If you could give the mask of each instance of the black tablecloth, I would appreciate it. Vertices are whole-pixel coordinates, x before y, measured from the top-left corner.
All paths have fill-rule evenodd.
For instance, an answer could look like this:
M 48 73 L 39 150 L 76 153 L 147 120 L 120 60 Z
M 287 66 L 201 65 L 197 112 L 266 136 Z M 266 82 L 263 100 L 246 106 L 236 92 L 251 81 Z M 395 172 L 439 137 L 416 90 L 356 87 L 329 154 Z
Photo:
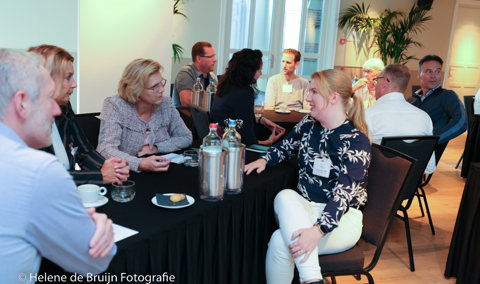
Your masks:
M 463 283 L 467 284 L 476 283 L 480 283 L 480 263 L 479 259 L 480 255 L 480 198 L 480 163 L 472 163 L 465 187 L 458 213 L 456 222 L 448 255 L 445 273 L 445 277 L 457 277 L 457 284 Z
M 464 151 L 462 169 L 461 176 L 465 178 L 468 176 L 469 169 L 472 162 L 480 162 L 480 115 L 473 115 L 469 125 L 468 133 Z
M 298 169 L 295 159 L 267 169 L 260 175 L 254 173 L 245 177 L 242 193 L 234 196 L 226 196 L 223 201 L 211 203 L 200 200 L 198 189 L 198 168 L 189 168 L 183 165 L 171 164 L 169 171 L 165 173 L 132 173 L 130 179 L 136 181 L 136 197 L 131 203 L 116 203 L 108 196 L 109 202 L 97 210 L 106 214 L 117 224 L 139 231 L 140 233 L 117 243 L 118 251 L 106 272 L 120 277 L 121 272 L 130 275 L 160 275 L 165 272 L 175 276 L 175 283 L 265 283 L 265 259 L 268 242 L 273 231 L 277 228 L 273 210 L 273 200 L 277 193 L 284 188 L 295 188 L 298 177 Z M 151 199 L 158 193 L 170 192 L 185 193 L 195 198 L 195 203 L 191 207 L 175 210 L 160 208 L 152 204 Z M 41 272 L 58 275 L 58 268 L 47 262 L 42 268 Z M 247 163 L 255 160 L 259 154 L 247 151 Z

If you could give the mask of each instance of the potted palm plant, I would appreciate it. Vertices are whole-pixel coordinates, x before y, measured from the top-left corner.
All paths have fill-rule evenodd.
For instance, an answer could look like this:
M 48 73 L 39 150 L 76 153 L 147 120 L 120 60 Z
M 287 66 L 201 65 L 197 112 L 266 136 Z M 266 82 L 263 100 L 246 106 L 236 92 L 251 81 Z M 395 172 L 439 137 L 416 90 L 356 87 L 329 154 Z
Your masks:
M 413 55 L 407 55 L 408 48 L 412 46 L 423 46 L 420 42 L 416 41 L 413 37 L 425 30 L 425 23 L 432 18 L 426 15 L 428 11 L 422 6 L 413 6 L 408 14 L 402 11 L 392 11 L 389 9 L 385 10 L 378 18 L 369 17 L 368 12 L 370 6 L 365 7 L 363 1 L 361 5 L 356 3 L 345 10 L 340 17 L 338 26 L 343 29 L 348 33 L 352 32 L 360 36 L 364 34 L 373 35 L 374 39 L 372 43 L 376 45 L 377 51 L 384 64 L 397 63 L 405 64 L 411 59 L 418 59 Z
M 179 63 L 182 58 L 183 58 L 184 50 L 180 45 L 176 44 L 172 44 L 173 54 L 174 63 L 178 61 Z M 175 15 L 179 15 L 185 17 L 185 19 L 189 19 L 188 18 L 185 14 L 181 12 L 180 7 L 186 0 L 174 0 L 173 13 Z

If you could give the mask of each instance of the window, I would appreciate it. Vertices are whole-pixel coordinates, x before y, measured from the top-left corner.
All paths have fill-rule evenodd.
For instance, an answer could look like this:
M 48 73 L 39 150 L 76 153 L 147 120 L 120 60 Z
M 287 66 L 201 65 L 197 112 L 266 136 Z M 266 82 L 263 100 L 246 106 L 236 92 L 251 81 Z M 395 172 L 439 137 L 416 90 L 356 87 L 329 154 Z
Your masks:
M 264 55 L 262 75 L 257 83 L 260 90 L 264 91 L 269 77 L 281 72 L 281 59 L 282 51 L 287 48 L 293 48 L 299 50 L 303 56 L 296 73 L 310 79 L 310 75 L 316 71 L 333 68 L 338 18 L 341 0 L 224 0 L 225 11 L 222 15 L 222 37 L 224 41 L 220 45 L 227 48 L 219 49 L 218 66 L 226 66 L 233 53 L 244 48 L 260 49 Z M 223 74 L 223 69 L 218 71 Z

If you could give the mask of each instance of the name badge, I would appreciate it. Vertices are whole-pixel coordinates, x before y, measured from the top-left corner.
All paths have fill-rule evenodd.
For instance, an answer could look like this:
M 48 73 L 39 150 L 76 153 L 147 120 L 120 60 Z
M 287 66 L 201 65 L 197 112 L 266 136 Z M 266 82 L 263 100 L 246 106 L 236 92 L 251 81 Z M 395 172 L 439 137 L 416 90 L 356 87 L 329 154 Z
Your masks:
M 313 173 L 315 175 L 327 178 L 329 177 L 330 173 L 331 164 L 332 164 L 330 159 L 329 158 L 319 159 L 321 158 L 316 158 L 314 162 Z
M 294 92 L 293 91 L 293 85 L 286 84 L 284 85 L 283 86 L 283 92 L 290 93 Z

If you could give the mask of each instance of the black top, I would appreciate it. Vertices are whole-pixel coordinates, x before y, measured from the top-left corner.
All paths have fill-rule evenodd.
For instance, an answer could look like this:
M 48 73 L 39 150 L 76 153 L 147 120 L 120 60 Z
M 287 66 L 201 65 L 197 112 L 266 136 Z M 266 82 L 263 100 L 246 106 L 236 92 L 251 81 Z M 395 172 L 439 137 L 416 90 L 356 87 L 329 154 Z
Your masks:
M 78 123 L 70 103 L 68 103 L 67 107 L 62 107 L 62 114 L 54 118 L 68 157 L 71 168 L 69 171 L 77 185 L 82 184 L 103 184 L 103 177 L 100 170 L 105 160 L 90 144 Z M 70 146 L 74 147 L 78 147 L 78 149 L 74 160 L 71 154 Z M 55 154 L 52 144 L 50 147 L 40 149 L 49 153 Z M 78 171 L 74 171 L 74 163 L 78 163 L 82 170 Z
M 237 131 L 241 136 L 242 143 L 249 144 L 255 144 L 259 142 L 255 135 L 257 126 L 257 123 L 255 118 L 254 109 L 255 94 L 247 89 L 238 88 L 222 95 L 221 97 L 215 96 L 211 109 L 211 122 L 216 123 L 225 128 L 224 119 L 243 119 L 243 127 Z

